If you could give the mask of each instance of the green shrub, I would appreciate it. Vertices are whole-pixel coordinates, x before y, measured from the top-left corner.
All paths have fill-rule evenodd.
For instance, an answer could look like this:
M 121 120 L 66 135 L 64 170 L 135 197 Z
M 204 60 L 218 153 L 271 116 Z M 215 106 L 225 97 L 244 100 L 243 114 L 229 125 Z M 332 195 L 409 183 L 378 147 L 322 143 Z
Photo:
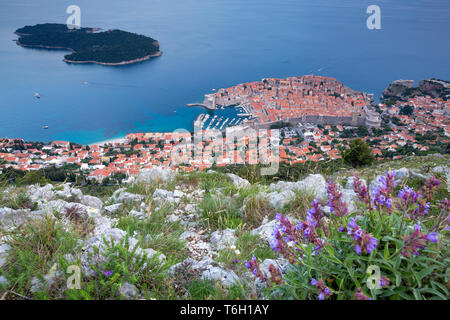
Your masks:
M 349 149 L 345 150 L 343 154 L 343 158 L 345 162 L 353 166 L 354 167 L 366 165 L 370 165 L 374 161 L 375 157 L 374 156 L 371 148 L 364 142 L 360 139 L 355 139 L 350 142 Z

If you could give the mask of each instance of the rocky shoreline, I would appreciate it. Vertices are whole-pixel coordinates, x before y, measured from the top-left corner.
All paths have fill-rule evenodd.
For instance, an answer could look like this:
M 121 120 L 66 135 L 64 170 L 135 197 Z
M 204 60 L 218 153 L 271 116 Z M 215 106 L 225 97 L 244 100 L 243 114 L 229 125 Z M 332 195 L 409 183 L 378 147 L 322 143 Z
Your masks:
M 67 63 L 78 64 L 96 64 L 108 66 L 116 66 L 127 65 L 142 62 L 150 59 L 154 57 L 158 57 L 162 55 L 163 51 L 157 51 L 156 53 L 142 57 L 142 58 L 135 59 L 127 61 L 123 61 L 115 63 L 111 63 L 92 60 L 93 61 L 80 61 L 64 59 L 62 60 Z M 59 50 L 67 50 L 72 52 L 76 52 L 72 48 L 64 47 L 49 46 L 39 45 L 28 45 L 22 44 L 19 40 L 15 40 L 16 44 L 23 47 L 32 48 L 52 49 Z
M 145 56 L 145 57 L 127 61 L 124 61 L 116 63 L 110 63 L 95 61 L 78 61 L 63 59 L 63 61 L 67 63 L 78 64 L 90 64 L 90 63 L 102 65 L 111 66 L 116 66 L 127 65 L 142 62 L 150 59 L 153 57 L 158 57 L 162 55 L 162 51 L 158 51 L 157 53 L 150 55 Z

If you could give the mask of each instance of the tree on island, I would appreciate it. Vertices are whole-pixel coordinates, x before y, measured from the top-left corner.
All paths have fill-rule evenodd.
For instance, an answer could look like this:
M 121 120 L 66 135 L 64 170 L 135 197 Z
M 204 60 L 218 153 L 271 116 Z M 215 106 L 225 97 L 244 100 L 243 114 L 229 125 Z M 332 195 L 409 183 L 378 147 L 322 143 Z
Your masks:
M 344 151 L 343 156 L 344 161 L 349 164 L 353 167 L 356 167 L 366 165 L 370 165 L 374 161 L 375 157 L 371 148 L 363 140 L 359 139 L 355 139 L 350 142 L 350 148 Z

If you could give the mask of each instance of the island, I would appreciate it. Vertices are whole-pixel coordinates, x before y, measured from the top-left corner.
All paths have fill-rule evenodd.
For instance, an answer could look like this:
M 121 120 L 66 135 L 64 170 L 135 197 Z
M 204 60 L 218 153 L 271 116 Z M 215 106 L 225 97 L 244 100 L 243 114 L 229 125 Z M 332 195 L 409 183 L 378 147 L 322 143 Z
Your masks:
M 61 49 L 73 51 L 72 53 L 65 55 L 63 60 L 67 63 L 91 63 L 111 66 L 126 65 L 141 62 L 161 55 L 158 41 L 146 36 L 119 30 L 110 30 L 100 32 L 100 28 L 90 28 L 86 27 L 77 29 L 69 29 L 66 24 L 46 23 L 32 26 L 27 26 L 18 29 L 14 32 L 20 37 L 15 41 L 19 45 L 25 47 L 51 49 Z

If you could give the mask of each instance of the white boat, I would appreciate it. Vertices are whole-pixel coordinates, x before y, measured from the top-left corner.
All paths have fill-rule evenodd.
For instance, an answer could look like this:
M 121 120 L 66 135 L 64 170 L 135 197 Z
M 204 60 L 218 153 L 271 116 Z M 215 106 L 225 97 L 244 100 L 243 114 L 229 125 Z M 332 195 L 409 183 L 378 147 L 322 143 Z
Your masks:
M 49 128 L 48 125 L 43 125 L 42 129 L 43 128 L 44 129 L 48 129 Z
M 39 93 L 35 92 L 34 95 L 36 98 L 40 99 L 41 98 Z

